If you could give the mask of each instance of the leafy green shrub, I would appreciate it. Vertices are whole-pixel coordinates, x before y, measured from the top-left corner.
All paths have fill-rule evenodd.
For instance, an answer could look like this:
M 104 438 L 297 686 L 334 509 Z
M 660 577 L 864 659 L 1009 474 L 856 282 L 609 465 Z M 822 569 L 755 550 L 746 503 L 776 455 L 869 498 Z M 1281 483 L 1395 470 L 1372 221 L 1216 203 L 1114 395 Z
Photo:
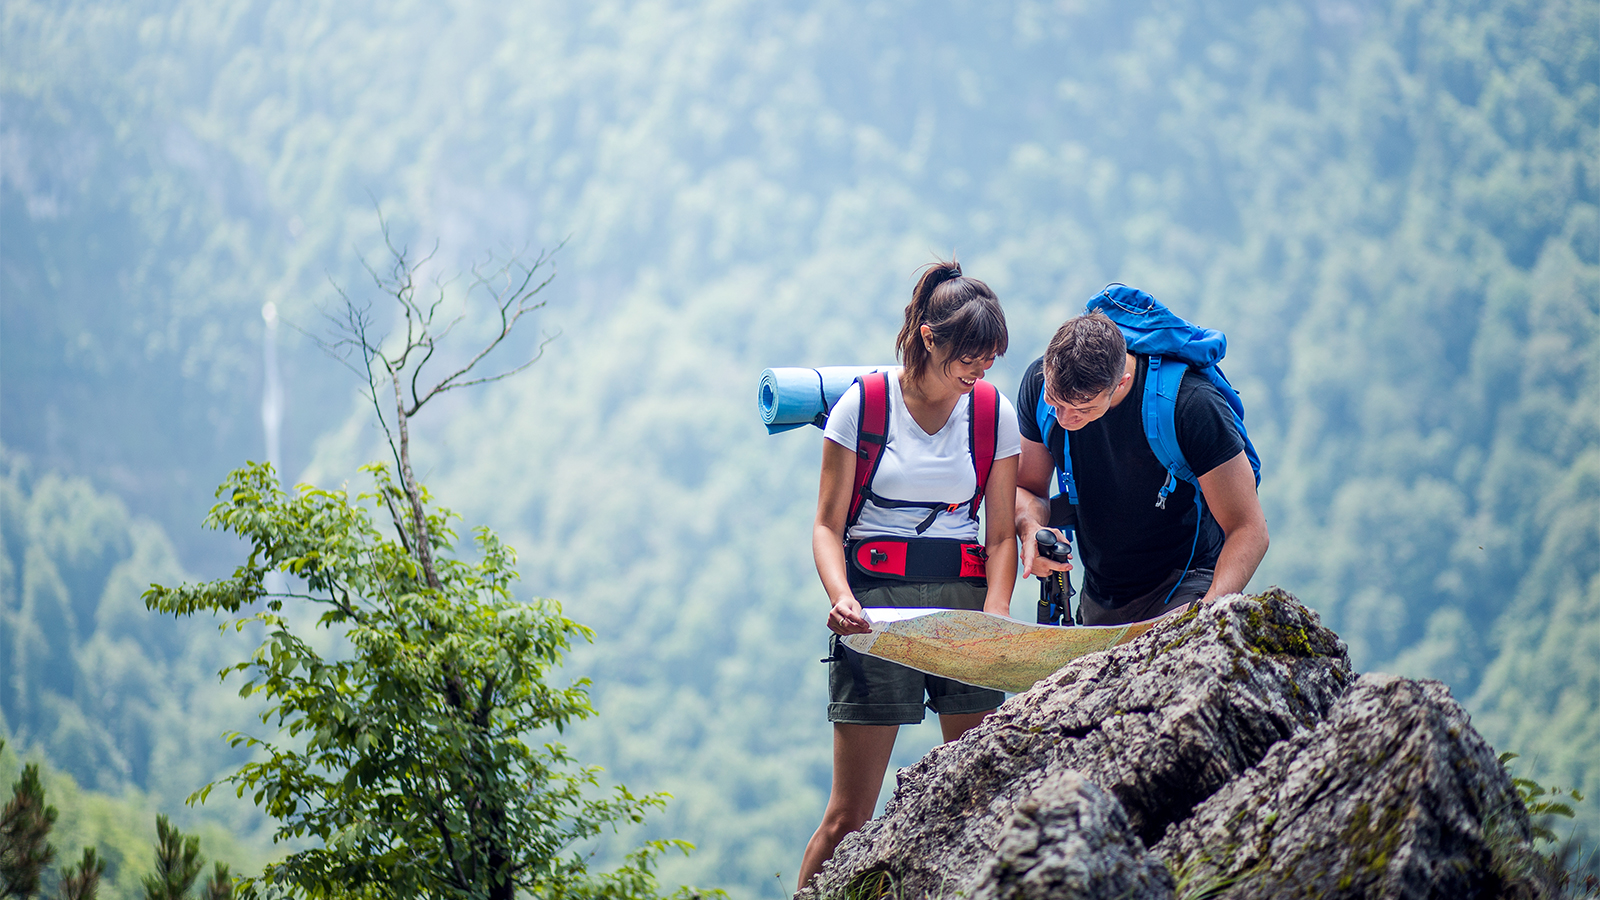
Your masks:
M 301 486 L 293 497 L 283 492 L 270 465 L 251 464 L 230 474 L 206 523 L 248 540 L 250 555 L 232 576 L 207 583 L 148 589 L 145 604 L 168 615 L 241 614 L 222 628 L 261 627 L 264 640 L 251 657 L 222 670 L 247 676 L 241 694 L 264 694 L 271 704 L 260 716 L 278 727 L 276 738 L 232 734 L 231 741 L 260 751 L 257 759 L 223 780 L 279 821 L 275 839 L 316 838 L 320 845 L 296 851 L 239 885 L 245 897 L 273 886 L 304 896 L 507 898 L 524 891 L 538 897 L 655 897 L 652 858 L 668 848 L 689 849 L 682 841 L 650 842 L 611 874 L 593 875 L 573 845 L 664 806 L 665 794 L 636 796 L 620 785 L 609 799 L 589 798 L 599 769 L 577 766 L 560 743 L 538 743 L 533 735 L 593 716 L 583 680 L 561 688 L 547 682 L 574 637 L 590 638 L 589 629 L 563 616 L 555 601 L 520 602 L 511 596 L 515 556 L 488 528 L 475 529 L 476 561 L 455 557 L 449 511 L 432 508 L 425 488 L 417 492 L 426 511 L 427 573 L 402 517 L 395 516 L 395 535 L 381 534 L 362 502 L 378 508 L 403 495 L 382 464 L 368 467 L 378 489 L 352 503 L 346 492 Z M 316 650 L 310 631 L 326 629 L 345 639 L 351 652 L 337 659 Z M 268 593 L 267 578 L 279 571 L 301 584 L 285 593 Z M 321 611 L 313 624 L 289 606 Z M 215 783 L 190 798 L 203 801 Z

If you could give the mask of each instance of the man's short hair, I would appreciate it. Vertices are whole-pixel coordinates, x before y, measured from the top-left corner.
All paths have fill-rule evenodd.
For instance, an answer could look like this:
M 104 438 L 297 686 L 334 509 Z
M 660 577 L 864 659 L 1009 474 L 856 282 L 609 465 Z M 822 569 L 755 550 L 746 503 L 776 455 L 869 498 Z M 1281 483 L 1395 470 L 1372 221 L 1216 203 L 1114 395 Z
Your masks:
M 1126 342 L 1119 328 L 1103 313 L 1096 311 L 1066 321 L 1054 335 L 1044 355 L 1044 370 L 1051 393 L 1057 400 L 1068 403 L 1083 403 L 1116 386 L 1126 369 Z

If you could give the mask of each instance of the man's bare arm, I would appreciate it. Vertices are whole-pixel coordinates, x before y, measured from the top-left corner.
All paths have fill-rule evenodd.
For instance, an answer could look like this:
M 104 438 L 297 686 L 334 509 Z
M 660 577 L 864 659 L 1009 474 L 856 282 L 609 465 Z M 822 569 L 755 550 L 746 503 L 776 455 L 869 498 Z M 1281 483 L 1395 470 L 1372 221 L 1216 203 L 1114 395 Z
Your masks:
M 1047 526 L 1050 518 L 1049 489 L 1055 462 L 1044 444 L 1024 438 L 1017 476 L 1016 505 L 1016 534 L 1021 546 L 1022 574 L 1045 578 L 1053 571 L 1071 570 L 1070 563 L 1059 564 L 1038 556 L 1033 537 L 1038 530 Z
M 1256 490 L 1254 473 L 1247 455 L 1242 452 L 1198 479 L 1207 507 L 1225 533 L 1225 540 L 1216 564 L 1213 582 L 1202 603 L 1223 595 L 1243 591 L 1266 553 L 1269 543 L 1268 529 Z

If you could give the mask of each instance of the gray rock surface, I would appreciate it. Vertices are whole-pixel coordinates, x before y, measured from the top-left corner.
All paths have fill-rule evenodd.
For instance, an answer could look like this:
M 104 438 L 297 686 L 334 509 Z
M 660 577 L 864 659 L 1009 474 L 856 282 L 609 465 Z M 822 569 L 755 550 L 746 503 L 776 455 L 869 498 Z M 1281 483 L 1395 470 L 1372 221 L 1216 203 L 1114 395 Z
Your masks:
M 994 859 L 1004 830 L 1025 798 L 1037 792 L 1052 773 L 1074 769 L 1116 798 L 1127 813 L 1131 831 L 1148 847 L 1219 789 L 1259 762 L 1273 745 L 1315 727 L 1353 678 L 1343 643 L 1290 595 L 1274 589 L 1254 599 L 1236 595 L 1174 618 L 1124 646 L 1079 659 L 1008 703 L 956 743 L 940 746 L 902 773 L 886 813 L 840 843 L 833 859 L 798 897 L 829 897 L 860 890 L 864 878 L 895 886 L 897 897 L 941 897 L 968 891 L 980 871 Z
M 1049 775 L 1042 786 L 1018 805 L 1008 826 L 1001 832 L 995 858 L 980 870 L 969 896 L 974 900 L 1171 900 L 1174 884 L 1165 864 L 1148 853 L 1132 832 L 1125 812 L 1115 799 L 1075 772 L 1063 771 Z
M 1276 588 L 1256 597 L 1234 596 L 1168 621 L 1126 646 L 1079 659 L 1012 700 L 957 742 L 937 748 L 902 774 L 885 814 L 849 837 L 800 898 L 979 898 L 989 900 L 1198 897 L 1261 900 L 1265 898 L 1541 898 L 1555 895 L 1545 862 L 1531 848 L 1528 816 L 1508 775 L 1442 684 L 1378 675 L 1353 678 L 1343 644 L 1290 595 Z
M 1173 827 L 1153 851 L 1195 883 L 1227 886 L 1218 896 L 1246 900 L 1286 897 L 1351 898 L 1463 898 L 1540 895 L 1526 812 L 1495 753 L 1471 727 L 1467 715 L 1441 683 L 1367 674 L 1359 679 L 1315 730 L 1283 741 L 1256 767 L 1201 804 L 1187 821 Z

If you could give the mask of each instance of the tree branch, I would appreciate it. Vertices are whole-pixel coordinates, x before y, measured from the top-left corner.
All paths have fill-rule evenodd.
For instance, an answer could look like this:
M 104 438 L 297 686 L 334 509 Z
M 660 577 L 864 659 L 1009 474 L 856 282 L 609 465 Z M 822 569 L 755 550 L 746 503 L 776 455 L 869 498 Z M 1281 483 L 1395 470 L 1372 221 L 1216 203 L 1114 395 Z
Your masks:
M 492 257 L 472 266 L 467 301 L 480 291 L 488 293 L 499 327 L 460 365 L 430 386 L 423 369 L 440 358 L 440 345 L 466 317 L 465 312 L 440 325 L 437 319 L 447 299 L 447 282 L 435 280 L 436 294 L 425 307 L 417 298 L 417 273 L 436 257 L 439 243 L 418 260 L 398 244 L 379 210 L 380 227 L 391 262 L 384 273 L 363 257 L 361 263 L 377 288 L 397 302 L 404 326 L 396 344 L 374 334 L 372 304 L 359 304 L 335 285 L 344 306 L 340 315 L 323 314 L 334 325 L 332 338 L 313 337 L 320 347 L 367 380 L 365 394 L 373 406 L 395 462 L 400 492 L 409 507 L 409 516 L 401 514 L 394 502 L 398 497 L 382 493 L 405 550 L 419 563 L 425 583 L 433 590 L 443 589 L 433 558 L 433 542 L 422 494 L 411 463 L 409 421 L 434 397 L 451 390 L 498 381 L 520 373 L 542 358 L 548 345 L 560 334 L 546 334 L 530 358 L 510 369 L 490 375 L 474 376 L 478 367 L 510 338 L 522 318 L 547 306 L 538 296 L 556 277 L 552 251 L 542 252 L 527 266 L 514 254 L 498 267 L 491 265 Z M 379 382 L 388 380 L 393 401 L 379 400 Z M 351 358 L 356 353 L 362 358 L 358 367 Z M 392 424 L 384 407 L 391 403 Z

